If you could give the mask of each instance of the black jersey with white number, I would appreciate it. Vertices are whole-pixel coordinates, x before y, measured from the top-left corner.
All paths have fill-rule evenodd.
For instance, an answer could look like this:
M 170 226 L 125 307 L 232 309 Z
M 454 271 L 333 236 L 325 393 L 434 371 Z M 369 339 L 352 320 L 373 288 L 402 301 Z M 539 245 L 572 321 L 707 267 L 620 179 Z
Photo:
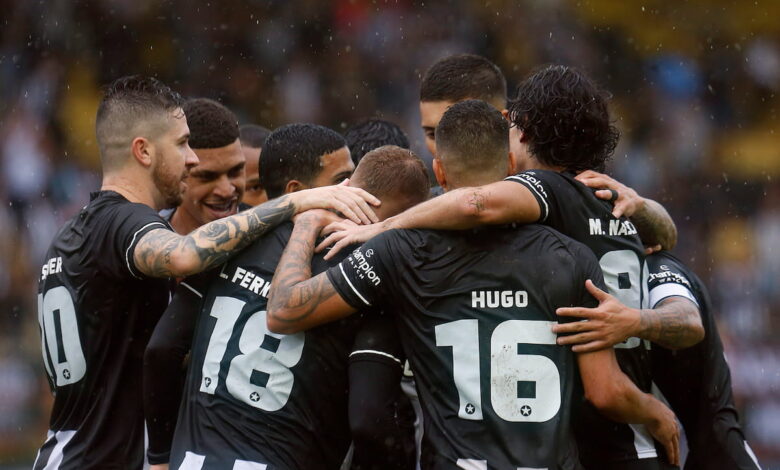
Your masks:
M 685 466 L 685 470 L 755 470 L 759 467 L 744 438 L 733 399 L 729 367 L 725 359 L 723 347 L 712 311 L 709 295 L 701 280 L 678 259 L 667 252 L 660 252 L 647 257 L 649 306 L 653 308 L 661 301 L 671 296 L 680 296 L 690 300 L 698 305 L 705 334 L 704 340 L 692 347 L 676 351 L 672 351 L 656 345 L 652 351 L 654 380 L 668 401 L 683 425 L 688 440 L 689 452 Z
M 148 279 L 138 271 L 133 260 L 133 252 L 139 239 L 150 230 L 171 228 L 149 206 L 130 202 L 114 191 L 93 192 L 91 202 L 57 232 L 49 249 L 39 278 L 38 307 L 44 363 L 55 397 L 47 439 L 40 451 L 34 468 L 83 469 L 141 469 L 143 464 L 144 429 L 141 402 L 141 374 L 144 349 L 154 326 L 168 302 L 168 280 Z
M 466 232 L 445 232 L 410 230 L 389 231 L 367 242 L 339 265 L 326 272 L 341 297 L 356 309 L 376 304 L 393 306 L 405 351 L 413 368 L 424 411 L 423 468 L 430 470 L 461 468 L 486 469 L 533 468 L 565 469 L 579 468 L 569 424 L 571 405 L 579 379 L 575 366 L 576 358 L 569 347 L 558 346 L 551 328 L 557 321 L 555 309 L 567 305 L 596 305 L 583 286 L 587 278 L 603 286 L 601 271 L 592 253 L 584 246 L 547 227 L 535 225 L 516 229 L 499 227 Z
M 644 251 L 636 229 L 626 217 L 616 218 L 611 215 L 613 204 L 596 198 L 592 190 L 576 180 L 574 174 L 543 170 L 531 170 L 506 178 L 527 187 L 539 202 L 541 214 L 538 222 L 552 227 L 586 245 L 596 256 L 603 271 L 608 292 L 630 307 L 638 308 L 642 306 Z M 655 444 L 644 426 L 620 424 L 607 419 L 585 401 L 574 423 L 583 462 L 588 467 L 598 468 L 599 462 L 657 457 Z M 625 342 L 615 346 L 618 363 L 627 376 L 643 391 L 651 392 L 651 367 L 649 353 L 649 343 L 638 338 L 631 338 Z
M 259 239 L 222 267 L 205 292 L 191 351 L 191 361 L 171 453 L 170 467 L 215 470 L 236 468 L 277 470 L 318 469 L 338 469 L 349 447 L 350 433 L 347 416 L 348 390 L 347 366 L 356 328 L 360 322 L 359 316 L 292 335 L 275 334 L 267 330 L 266 319 L 267 298 L 273 274 L 294 226 L 287 222 Z M 315 256 L 312 267 L 315 273 L 324 271 L 328 266 L 321 256 Z

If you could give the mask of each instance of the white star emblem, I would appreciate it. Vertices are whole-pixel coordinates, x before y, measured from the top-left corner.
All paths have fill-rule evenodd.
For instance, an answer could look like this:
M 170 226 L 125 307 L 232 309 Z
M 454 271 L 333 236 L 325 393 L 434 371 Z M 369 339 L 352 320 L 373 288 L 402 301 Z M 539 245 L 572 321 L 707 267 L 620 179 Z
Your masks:
M 523 405 L 520 410 L 521 414 L 524 416 L 529 416 L 532 412 L 532 411 L 531 407 L 527 405 Z
M 465 408 L 466 413 L 470 415 L 474 413 L 475 411 L 475 407 L 471 404 L 470 403 L 466 405 Z

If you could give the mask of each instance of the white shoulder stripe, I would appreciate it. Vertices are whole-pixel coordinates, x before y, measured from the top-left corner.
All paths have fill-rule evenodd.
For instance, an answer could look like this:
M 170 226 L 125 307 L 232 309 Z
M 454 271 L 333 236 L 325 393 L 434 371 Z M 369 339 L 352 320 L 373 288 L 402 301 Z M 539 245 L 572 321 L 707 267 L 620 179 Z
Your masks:
M 185 282 L 183 281 L 179 284 L 185 287 L 196 295 L 201 298 L 203 298 L 203 294 L 198 291 L 194 288 Z
M 531 183 L 523 178 L 516 176 L 510 176 L 505 179 L 510 179 L 515 180 L 522 183 L 522 184 L 530 189 L 537 195 L 544 205 L 542 217 L 540 219 L 542 222 L 546 220 L 549 214 L 549 207 L 545 197 L 539 193 L 538 189 Z
M 126 252 L 126 264 L 130 273 L 134 277 L 141 279 L 133 270 L 130 263 L 129 258 L 130 254 L 130 250 L 134 245 L 137 237 L 139 233 L 146 229 L 146 228 L 156 224 L 160 225 L 165 228 L 166 226 L 161 222 L 151 222 L 138 229 L 134 234 L 130 244 L 128 246 Z
M 382 356 L 390 358 L 396 362 L 400 365 L 402 365 L 401 360 L 390 354 L 385 352 L 374 350 L 358 350 L 351 352 L 349 356 L 351 357 L 355 355 L 362 354 L 373 354 Z
M 683 297 L 693 302 L 698 307 L 700 307 L 692 292 L 687 288 L 682 285 L 675 283 L 663 283 L 651 289 L 648 294 L 649 305 L 654 309 L 658 303 L 667 298 L 673 296 L 678 296 Z
M 356 295 L 368 306 L 372 305 L 366 300 L 364 296 L 359 293 L 348 277 L 344 271 L 343 266 L 342 264 L 339 264 L 339 268 L 343 276 L 347 283 Z

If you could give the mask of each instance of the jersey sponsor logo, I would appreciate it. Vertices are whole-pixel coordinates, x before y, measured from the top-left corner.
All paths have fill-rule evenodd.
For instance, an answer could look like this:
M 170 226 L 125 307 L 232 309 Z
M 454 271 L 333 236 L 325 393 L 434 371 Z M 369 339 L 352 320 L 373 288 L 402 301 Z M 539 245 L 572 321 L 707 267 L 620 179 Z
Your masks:
M 41 272 L 41 281 L 45 280 L 49 275 L 57 274 L 62 272 L 62 257 L 50 258 L 42 267 Z
M 617 219 L 609 220 L 608 230 L 606 233 L 603 227 L 602 220 L 598 218 L 588 218 L 588 229 L 590 235 L 628 236 L 637 234 L 638 232 L 635 226 L 629 220 L 619 220 Z
M 681 284 L 687 287 L 692 291 L 692 287 L 690 283 L 687 278 L 677 273 L 669 271 L 663 271 L 656 273 L 650 273 L 648 279 L 648 284 L 655 283 L 659 284 L 668 283 L 676 283 Z
M 524 180 L 529 183 L 546 199 L 548 199 L 548 196 L 542 183 L 539 179 L 535 177 L 533 172 L 525 172 L 515 176 L 520 179 Z
M 526 291 L 472 291 L 472 308 L 494 308 L 527 307 L 528 303 L 528 295 Z
M 381 278 L 374 270 L 374 268 L 368 260 L 373 254 L 373 250 L 369 250 L 364 254 L 360 249 L 356 249 L 350 258 L 350 263 L 354 269 L 358 272 L 358 276 L 362 279 L 366 277 L 376 286 L 381 285 Z
M 236 284 L 260 296 L 267 298 L 270 289 L 271 283 L 265 280 L 256 274 L 240 267 L 236 267 L 235 271 L 230 279 L 232 283 Z

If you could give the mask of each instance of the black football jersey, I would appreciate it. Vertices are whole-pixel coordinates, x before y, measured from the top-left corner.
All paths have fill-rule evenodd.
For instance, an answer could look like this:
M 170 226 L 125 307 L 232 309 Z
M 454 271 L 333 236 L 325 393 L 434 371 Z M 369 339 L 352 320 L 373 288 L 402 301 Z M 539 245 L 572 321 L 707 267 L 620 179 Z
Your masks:
M 543 170 L 531 170 L 506 178 L 528 188 L 537 200 L 541 211 L 539 222 L 554 228 L 582 243 L 594 252 L 603 271 L 608 292 L 629 307 L 642 308 L 643 292 L 644 249 L 634 226 L 625 216 L 617 219 L 612 216 L 612 204 L 597 198 L 591 189 L 576 180 L 574 174 Z M 582 460 L 586 467 L 598 468 L 599 462 L 657 457 L 655 443 L 644 426 L 616 423 L 604 417 L 589 402 L 584 402 L 574 422 Z M 621 368 L 642 391 L 650 392 L 652 383 L 649 351 L 651 343 L 635 338 L 615 346 L 617 359 Z
M 730 373 L 714 317 L 708 292 L 701 280 L 678 259 L 667 252 L 660 252 L 647 257 L 648 273 L 647 282 L 650 307 L 654 308 L 661 301 L 671 296 L 680 296 L 690 300 L 698 305 L 706 337 L 695 346 L 674 352 L 656 345 L 652 349 L 653 378 L 683 425 L 688 442 L 689 452 L 685 466 L 685 470 L 756 470 L 760 468 L 742 433 L 732 394 Z
M 569 347 L 558 346 L 551 328 L 558 320 L 555 309 L 567 305 L 595 306 L 596 302 L 584 288 L 586 278 L 603 285 L 601 271 L 592 252 L 580 244 L 547 227 L 535 225 L 517 229 L 496 227 L 466 232 L 399 230 L 383 233 L 356 250 L 338 266 L 326 271 L 331 281 L 344 300 L 357 309 L 372 305 L 392 305 L 405 351 L 413 368 L 424 412 L 425 426 L 421 464 L 425 470 L 462 468 L 475 469 L 539 468 L 558 469 L 579 468 L 569 424 L 571 405 L 579 379 L 576 370 L 576 358 Z
M 143 464 L 144 442 L 141 378 L 144 349 L 155 324 L 168 302 L 168 280 L 147 278 L 138 271 L 133 260 L 133 252 L 138 241 L 150 230 L 171 228 L 152 208 L 142 204 L 132 203 L 116 192 L 102 191 L 92 194 L 90 203 L 63 226 L 54 237 L 39 277 L 38 310 L 44 363 L 55 397 L 47 439 L 39 453 L 33 469 L 56 468 L 63 470 L 78 469 L 141 469 Z
M 272 278 L 293 226 L 287 222 L 256 241 L 223 266 L 205 291 L 191 351 L 191 361 L 171 452 L 170 467 L 202 470 L 245 469 L 289 470 L 302 469 L 338 469 L 345 457 L 351 440 L 348 419 L 348 362 L 360 316 L 355 316 L 301 333 L 286 335 L 269 332 L 266 325 L 266 304 Z M 324 271 L 328 266 L 321 256 L 315 256 L 312 267 L 314 273 Z

